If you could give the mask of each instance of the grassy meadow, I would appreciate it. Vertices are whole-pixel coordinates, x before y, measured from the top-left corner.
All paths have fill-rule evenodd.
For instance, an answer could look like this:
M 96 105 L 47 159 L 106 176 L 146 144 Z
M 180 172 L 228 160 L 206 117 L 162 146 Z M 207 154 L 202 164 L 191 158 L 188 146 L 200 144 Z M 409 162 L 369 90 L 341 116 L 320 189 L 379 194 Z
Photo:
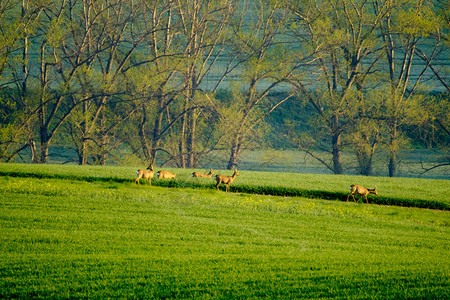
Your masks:
M 371 188 L 378 187 L 379 196 L 369 195 L 369 202 L 377 204 L 405 206 L 450 210 L 450 181 L 445 179 L 398 178 L 367 176 L 273 172 L 247 171 L 239 170 L 240 175 L 231 186 L 231 191 L 238 192 L 285 196 L 300 196 L 314 199 L 318 198 L 332 200 L 346 200 L 350 184 L 358 184 Z M 138 167 L 61 165 L 17 164 L 10 164 L 0 163 L 0 175 L 26 177 L 72 179 L 88 181 L 110 181 L 120 183 L 129 183 L 134 181 Z M 153 177 L 152 184 L 158 186 L 188 188 L 199 188 L 214 189 L 214 178 L 192 178 L 191 174 L 195 170 L 185 169 L 164 168 L 177 174 L 175 180 L 159 180 Z M 232 175 L 233 171 L 225 170 L 215 170 L 216 174 Z M 149 184 L 143 178 L 141 184 Z M 207 173 L 209 169 L 197 170 Z M 155 174 L 159 169 L 155 167 Z M 225 190 L 223 185 L 221 189 Z
M 241 171 L 233 184 L 234 193 L 216 192 L 210 178 L 190 178 L 191 170 L 173 170 L 178 174 L 175 182 L 153 179 L 151 188 L 148 184 L 134 185 L 135 167 L 92 167 L 48 165 L 0 164 L 0 298 L 193 298 L 209 299 L 246 298 L 297 298 L 446 299 L 450 293 L 450 246 L 450 211 L 372 204 L 377 197 L 416 200 L 449 204 L 450 185 L 448 180 L 321 175 Z M 286 190 L 296 188 L 310 193 L 324 191 L 339 197 L 333 201 L 301 196 L 276 196 L 241 192 L 252 187 Z M 368 204 L 341 201 L 351 183 L 378 187 L 380 196 L 370 195 Z M 227 175 L 231 171 L 219 171 Z

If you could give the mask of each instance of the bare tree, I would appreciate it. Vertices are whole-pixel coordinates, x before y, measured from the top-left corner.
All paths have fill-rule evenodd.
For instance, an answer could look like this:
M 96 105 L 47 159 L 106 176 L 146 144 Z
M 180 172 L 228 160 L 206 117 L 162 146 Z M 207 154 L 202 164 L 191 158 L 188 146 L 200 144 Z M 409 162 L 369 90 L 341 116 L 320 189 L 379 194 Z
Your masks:
M 182 119 L 182 124 L 180 144 L 180 167 L 194 167 L 198 161 L 202 152 L 196 150 L 204 140 L 200 139 L 197 140 L 198 124 L 197 120 L 202 114 L 207 116 L 210 115 L 209 110 L 214 109 L 210 105 L 208 95 L 201 92 L 200 87 L 207 76 L 210 75 L 213 67 L 218 64 L 218 59 L 224 52 L 224 47 L 229 27 L 229 23 L 235 11 L 231 2 L 226 1 L 200 0 L 191 1 L 188 5 L 182 5 L 182 1 L 178 0 L 178 11 L 181 21 L 181 33 L 184 37 L 185 43 L 183 51 L 186 69 L 182 72 L 186 86 L 186 91 L 182 94 L 185 98 L 185 108 L 186 114 Z
M 389 161 L 388 168 L 390 177 L 397 175 L 398 155 L 402 139 L 401 126 L 409 123 L 417 116 L 413 113 L 419 111 L 418 106 L 414 107 L 414 97 L 419 89 L 422 81 L 434 58 L 440 53 L 439 49 L 443 46 L 442 41 L 441 23 L 431 8 L 433 5 L 432 1 L 419 1 L 411 0 L 397 6 L 393 6 L 385 16 L 380 24 L 383 40 L 383 44 L 389 74 L 388 87 L 389 99 L 386 99 L 386 122 L 389 138 L 387 145 L 389 149 Z M 425 64 L 413 66 L 416 61 L 417 53 L 427 60 Z M 377 1 L 375 7 L 381 11 L 385 3 Z M 427 43 L 421 44 L 425 39 Z M 426 56 L 425 52 L 430 52 Z
M 298 44 L 299 56 L 310 57 L 309 67 L 311 72 L 309 77 L 292 83 L 306 98 L 314 108 L 318 117 L 318 126 L 323 126 L 322 132 L 328 136 L 319 135 L 312 138 L 317 141 L 316 145 L 321 143 L 324 138 L 329 144 L 328 151 L 331 155 L 331 164 L 326 164 L 334 174 L 339 174 L 343 173 L 342 158 L 343 141 L 342 136 L 354 117 L 364 117 L 365 111 L 356 109 L 364 107 L 364 92 L 369 78 L 374 72 L 374 68 L 379 60 L 380 50 L 376 47 L 377 29 L 381 20 L 389 9 L 385 7 L 377 11 L 372 10 L 372 1 L 357 2 L 344 0 L 338 2 L 325 0 L 319 1 L 291 2 L 290 8 L 294 16 L 292 29 L 292 33 Z M 327 162 L 326 158 L 321 158 L 321 162 Z M 361 137 L 369 143 L 368 137 Z
M 0 157 L 8 161 L 25 149 L 30 147 L 31 153 L 31 162 L 37 162 L 37 155 L 36 144 L 34 138 L 34 115 L 31 113 L 34 108 L 33 97 L 29 90 L 30 68 L 32 62 L 29 56 L 30 32 L 34 32 L 39 23 L 39 17 L 44 8 L 41 3 L 36 3 L 25 0 L 20 1 L 3 1 L 0 5 L 0 22 L 2 25 L 2 30 L 0 30 L 0 82 L 1 80 L 0 91 L 8 89 L 4 96 L 10 98 L 4 103 L 16 103 L 9 108 L 9 112 L 10 118 L 14 116 L 15 120 L 2 120 L 2 123 L 6 125 L 4 128 L 0 127 L 3 137 L 0 147 Z M 14 15 L 14 8 L 20 5 L 21 11 L 19 16 Z M 6 81 L 1 78 L 5 71 L 7 72 Z M 21 56 L 18 64 L 15 58 Z
M 145 23 L 152 32 L 149 44 L 149 52 L 148 61 L 136 68 L 147 83 L 140 82 L 138 77 L 131 75 L 135 84 L 145 89 L 139 104 L 139 108 L 141 120 L 139 126 L 139 138 L 144 157 L 152 163 L 156 162 L 157 153 L 162 152 L 169 156 L 167 160 L 174 162 L 180 167 L 193 167 L 198 161 L 207 148 L 212 149 L 214 144 L 210 139 L 203 137 L 212 135 L 209 130 L 210 126 L 205 124 L 210 121 L 214 97 L 207 95 L 215 92 L 202 90 L 202 83 L 206 80 L 210 80 L 210 75 L 223 51 L 225 35 L 228 25 L 228 21 L 234 10 L 231 2 L 225 1 L 197 0 L 186 4 L 181 1 L 169 0 L 167 1 L 156 1 L 146 6 L 148 19 Z M 199 121 L 200 117 L 208 119 L 207 122 Z
M 230 150 L 227 168 L 232 169 L 238 165 L 238 159 L 241 152 L 256 134 L 258 127 L 264 124 L 264 118 L 280 105 L 292 97 L 295 92 L 291 90 L 280 99 L 272 100 L 268 97 L 271 91 L 274 91 L 290 80 L 296 77 L 300 64 L 284 42 L 279 37 L 286 27 L 287 14 L 284 8 L 286 1 L 244 1 L 240 9 L 240 13 L 234 23 L 234 38 L 230 45 L 230 56 L 236 57 L 234 67 L 239 70 L 239 80 L 233 84 L 233 98 L 223 105 L 224 112 L 221 116 L 222 120 L 220 126 L 228 136 L 225 140 Z

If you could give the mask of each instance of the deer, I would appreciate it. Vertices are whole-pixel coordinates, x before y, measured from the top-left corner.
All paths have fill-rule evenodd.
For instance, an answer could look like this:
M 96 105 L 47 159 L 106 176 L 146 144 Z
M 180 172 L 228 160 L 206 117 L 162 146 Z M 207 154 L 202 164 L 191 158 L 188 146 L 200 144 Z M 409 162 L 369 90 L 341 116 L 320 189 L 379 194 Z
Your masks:
M 159 179 L 175 179 L 176 174 L 174 173 L 172 173 L 168 171 L 161 170 L 157 172 L 157 175 Z
M 362 186 L 358 185 L 351 185 L 350 188 L 350 192 L 347 197 L 347 203 L 349 200 L 350 194 L 353 198 L 354 202 L 356 202 L 354 195 L 354 193 L 356 193 L 364 196 L 367 204 L 368 202 L 367 195 L 369 194 L 373 194 L 378 195 L 377 188 L 376 186 L 374 189 L 368 189 Z
M 148 179 L 149 183 L 150 186 L 151 184 L 151 180 L 154 174 L 153 166 L 152 164 L 146 169 L 140 169 L 136 171 L 138 177 L 136 178 L 135 183 L 138 184 L 141 178 Z
M 213 175 L 215 175 L 214 171 L 211 169 L 210 168 L 210 172 L 207 174 L 199 172 L 194 172 L 192 173 L 192 177 L 196 178 L 200 177 L 205 178 L 209 178 Z
M 228 176 L 222 175 L 219 174 L 215 176 L 216 184 L 215 186 L 217 190 L 219 190 L 219 186 L 221 183 L 226 184 L 226 192 L 230 191 L 229 190 L 229 186 L 234 180 L 236 176 L 239 176 L 238 170 L 236 168 L 232 176 Z

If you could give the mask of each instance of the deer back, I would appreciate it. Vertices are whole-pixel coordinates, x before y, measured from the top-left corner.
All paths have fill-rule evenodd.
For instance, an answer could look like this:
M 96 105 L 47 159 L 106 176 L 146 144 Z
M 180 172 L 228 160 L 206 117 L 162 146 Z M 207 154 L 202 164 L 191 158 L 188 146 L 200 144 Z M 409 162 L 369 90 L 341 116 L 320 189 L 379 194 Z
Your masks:
M 219 175 L 221 174 L 215 176 L 215 178 L 218 183 L 231 184 L 235 178 L 235 177 L 240 175 L 239 174 L 236 169 L 234 173 L 232 176 Z
M 138 178 L 143 178 L 145 179 L 152 178 L 154 174 L 154 171 L 152 170 L 148 170 L 140 169 L 136 171 Z
M 157 172 L 157 175 L 159 179 L 175 179 L 176 174 L 172 173 L 168 171 L 165 171 L 161 170 Z
M 364 195 L 364 194 L 368 193 L 368 192 L 367 188 L 366 188 L 362 186 L 357 185 L 356 187 L 355 185 L 355 191 L 356 193 Z
M 378 195 L 376 186 L 375 189 L 369 189 L 359 185 L 353 185 L 350 187 L 350 191 L 352 194 L 355 193 L 366 196 L 371 193 L 377 195 Z
M 215 174 L 212 169 L 209 170 L 211 171 L 207 174 L 199 172 L 193 172 L 192 175 L 194 177 L 199 177 L 208 178 Z

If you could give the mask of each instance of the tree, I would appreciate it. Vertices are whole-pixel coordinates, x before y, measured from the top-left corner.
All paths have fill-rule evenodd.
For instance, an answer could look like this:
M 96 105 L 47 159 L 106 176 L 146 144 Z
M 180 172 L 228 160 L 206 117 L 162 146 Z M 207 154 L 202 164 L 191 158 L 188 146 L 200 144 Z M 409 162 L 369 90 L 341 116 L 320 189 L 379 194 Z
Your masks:
M 156 1 L 147 7 L 149 19 L 146 23 L 152 31 L 149 46 L 147 63 L 137 66 L 134 71 L 130 71 L 129 77 L 142 93 L 142 99 L 139 103 L 139 108 L 141 120 L 139 126 L 139 138 L 144 156 L 149 162 L 155 164 L 157 152 L 162 152 L 168 155 L 167 161 L 172 161 L 180 167 L 192 167 L 196 165 L 202 154 L 214 148 L 215 142 L 205 137 L 212 137 L 210 123 L 213 112 L 213 97 L 208 95 L 215 91 L 204 91 L 201 87 L 205 80 L 210 80 L 210 74 L 218 62 L 224 47 L 225 32 L 228 27 L 228 21 L 234 12 L 232 2 L 228 1 L 199 0 L 184 4 L 180 1 L 168 1 Z M 133 75 L 137 69 L 140 76 Z
M 43 9 L 43 5 L 39 2 L 30 2 L 26 0 L 20 1 L 3 1 L 0 5 L 0 23 L 2 28 L 0 31 L 0 82 L 4 81 L 0 86 L 0 91 L 7 91 L 1 95 L 4 100 L 3 108 L 7 110 L 9 117 L 2 120 L 0 129 L 2 136 L 0 148 L 1 150 L 0 157 L 8 161 L 25 149 L 29 147 L 31 150 L 33 163 L 37 161 L 36 145 L 33 137 L 34 125 L 33 121 L 34 116 L 32 112 L 34 105 L 34 100 L 28 86 L 31 61 L 29 58 L 29 36 L 37 29 L 39 17 Z M 6 77 L 2 76 L 6 73 Z
M 344 138 L 344 142 L 349 145 L 351 145 L 354 150 L 358 167 L 358 173 L 367 176 L 371 176 L 373 171 L 373 164 L 376 150 L 382 142 L 383 132 L 383 123 L 380 118 L 381 110 L 380 100 L 383 96 L 378 89 L 374 89 L 374 90 L 367 92 L 367 96 L 360 95 L 359 101 L 356 101 L 351 113 L 352 118 L 350 118 L 347 134 Z
M 79 157 L 78 162 L 83 165 L 88 163 L 88 158 L 92 157 L 95 164 L 105 165 L 108 153 L 117 146 L 117 140 L 113 133 L 115 128 L 119 126 L 135 112 L 133 107 L 119 104 L 123 101 L 130 102 L 132 97 L 132 91 L 126 89 L 124 73 L 134 62 L 134 54 L 149 35 L 148 31 L 142 31 L 132 25 L 137 22 L 140 15 L 141 7 L 133 1 L 102 1 L 84 0 L 71 2 L 66 6 L 64 15 L 67 21 L 67 29 L 65 33 L 65 42 L 60 44 L 55 50 L 63 67 L 57 72 L 60 85 L 64 87 L 68 87 L 65 91 L 65 105 L 70 108 L 71 117 L 66 116 L 65 127 L 69 132 Z M 114 108 L 116 112 L 108 111 Z
M 380 25 L 388 71 L 389 99 L 385 99 L 386 121 L 389 138 L 387 144 L 389 151 L 389 159 L 388 168 L 390 178 L 397 175 L 398 155 L 402 139 L 401 125 L 407 124 L 415 119 L 415 112 L 421 109 L 414 104 L 414 96 L 419 89 L 426 72 L 430 67 L 431 63 L 438 55 L 442 46 L 441 22 L 432 9 L 433 1 L 424 1 L 407 0 L 397 2 L 383 19 Z M 418 53 L 423 57 L 427 57 L 427 63 L 413 68 Z M 381 4 L 377 2 L 376 9 L 381 10 Z
M 427 165 L 423 166 L 423 171 L 421 175 L 432 170 L 450 165 L 450 153 L 449 149 L 450 141 L 450 98 L 448 92 L 443 92 L 433 98 L 422 105 L 429 113 L 430 118 L 424 126 L 420 128 L 418 140 L 424 142 L 429 149 L 438 149 L 442 151 L 442 155 L 440 161 L 431 166 Z
M 364 116 L 368 111 L 354 109 L 364 107 L 364 95 L 366 87 L 370 83 L 370 77 L 375 73 L 375 67 L 379 60 L 379 50 L 376 46 L 377 30 L 380 22 L 390 8 L 383 6 L 378 11 L 373 11 L 373 1 L 337 1 L 324 0 L 314 1 L 291 2 L 289 6 L 294 16 L 292 22 L 291 29 L 299 50 L 299 56 L 309 58 L 308 65 L 311 71 L 312 75 L 292 83 L 308 100 L 315 109 L 318 116 L 318 125 L 323 127 L 322 132 L 328 136 L 320 135 L 312 138 L 317 146 L 325 138 L 329 144 L 328 151 L 331 155 L 331 165 L 323 158 L 319 159 L 335 174 L 343 173 L 342 158 L 342 135 L 346 132 L 353 119 L 358 117 L 361 121 L 369 119 Z M 362 138 L 366 143 L 370 143 L 369 138 Z M 362 128 L 368 126 L 361 124 Z M 310 148 L 307 152 L 312 153 Z M 369 153 L 367 160 L 371 157 Z
M 151 164 L 156 165 L 156 159 L 158 151 L 161 151 L 161 144 L 164 137 L 169 134 L 175 123 L 181 116 L 177 116 L 174 121 L 170 108 L 175 102 L 177 93 L 176 88 L 180 83 L 175 84 L 180 53 L 174 44 L 174 38 L 179 32 L 178 26 L 174 25 L 173 15 L 175 8 L 174 0 L 147 2 L 144 7 L 143 19 L 142 23 L 146 31 L 150 33 L 148 38 L 149 40 L 146 53 L 142 62 L 127 70 L 127 80 L 133 88 L 139 91 L 140 97 L 137 103 L 139 120 L 137 125 L 138 131 L 138 139 L 143 153 L 144 159 Z
M 237 58 L 229 61 L 236 61 L 234 68 L 239 70 L 239 80 L 233 84 L 233 98 L 229 102 L 229 106 L 225 109 L 226 115 L 221 115 L 222 121 L 220 126 L 228 135 L 228 146 L 230 150 L 227 168 L 231 170 L 238 165 L 238 159 L 241 152 L 252 139 L 257 131 L 258 127 L 264 124 L 264 118 L 280 105 L 292 97 L 296 93 L 292 91 L 288 92 L 286 96 L 280 99 L 269 99 L 269 94 L 296 76 L 295 72 L 301 64 L 295 58 L 286 46 L 285 42 L 278 38 L 285 32 L 286 21 L 285 1 L 254 1 L 252 6 L 241 6 L 239 17 L 234 24 L 233 39 L 230 45 L 230 56 Z
M 231 1 L 204 0 L 195 0 L 186 5 L 182 5 L 179 0 L 178 11 L 181 22 L 181 33 L 183 36 L 183 57 L 185 70 L 182 71 L 182 76 L 186 86 L 186 90 L 182 94 L 185 99 L 185 104 L 184 109 L 186 113 L 182 118 L 182 123 L 180 145 L 180 167 L 194 167 L 201 157 L 202 151 L 197 151 L 197 148 L 204 148 L 209 146 L 199 144 L 207 140 L 201 139 L 197 139 L 198 125 L 198 118 L 202 115 L 206 117 L 210 116 L 211 112 L 214 108 L 209 101 L 209 96 L 201 91 L 202 82 L 206 80 L 212 69 L 218 62 L 219 58 L 223 52 L 230 20 L 235 12 Z M 203 131 L 209 127 L 205 126 Z

